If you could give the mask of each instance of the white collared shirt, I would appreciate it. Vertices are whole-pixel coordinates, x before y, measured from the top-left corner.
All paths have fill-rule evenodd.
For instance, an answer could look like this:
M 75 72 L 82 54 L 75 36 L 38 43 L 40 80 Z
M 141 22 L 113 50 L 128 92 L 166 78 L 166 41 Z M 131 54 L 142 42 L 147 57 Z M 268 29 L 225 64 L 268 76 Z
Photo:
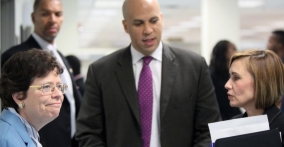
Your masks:
M 71 120 L 71 137 L 72 139 L 76 131 L 76 127 L 75 108 L 75 102 L 73 92 L 72 86 L 73 88 L 71 77 L 67 70 L 68 70 L 65 65 L 61 57 L 57 51 L 57 47 L 56 44 L 51 44 L 46 41 L 39 36 L 35 33 L 32 33 L 32 35 L 37 42 L 43 50 L 48 50 L 52 52 L 55 57 L 56 57 L 58 62 L 63 66 L 64 70 L 64 71 L 60 76 L 61 79 L 64 84 L 65 82 L 68 86 L 68 88 L 65 94 L 68 101 L 70 105 L 70 109 L 71 113 L 70 112 L 71 118 L 70 116 Z
M 163 46 L 161 41 L 157 49 L 150 55 L 153 59 L 150 63 L 150 67 L 152 72 L 153 84 L 153 99 L 152 120 L 151 137 L 150 142 L 150 147 L 161 147 L 160 138 L 160 101 L 161 83 L 161 79 L 162 59 L 162 50 Z M 132 59 L 133 69 L 135 80 L 136 90 L 138 90 L 138 84 L 140 75 L 143 65 L 143 61 L 142 57 L 144 57 L 144 55 L 136 50 L 131 44 L 131 51 Z

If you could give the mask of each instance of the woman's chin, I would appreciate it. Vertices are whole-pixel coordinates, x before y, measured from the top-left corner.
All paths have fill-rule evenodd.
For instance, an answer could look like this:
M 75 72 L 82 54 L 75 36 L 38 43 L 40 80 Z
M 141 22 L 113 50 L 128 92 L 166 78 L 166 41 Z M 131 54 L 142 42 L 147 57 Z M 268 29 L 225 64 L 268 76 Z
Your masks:
M 230 101 L 230 106 L 233 107 L 239 107 L 237 105 L 231 102 Z
M 56 118 L 59 116 L 60 110 L 54 110 L 54 111 L 50 113 L 50 119 L 54 120 Z

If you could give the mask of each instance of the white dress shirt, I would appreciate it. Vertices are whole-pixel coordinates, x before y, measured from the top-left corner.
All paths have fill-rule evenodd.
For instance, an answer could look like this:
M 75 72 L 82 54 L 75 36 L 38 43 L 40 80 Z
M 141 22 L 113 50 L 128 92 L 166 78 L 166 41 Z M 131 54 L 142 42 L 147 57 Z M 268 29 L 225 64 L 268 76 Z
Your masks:
M 160 138 L 160 102 L 161 82 L 161 78 L 162 58 L 162 49 L 163 47 L 161 41 L 157 49 L 150 55 L 153 59 L 150 63 L 150 68 L 152 73 L 153 83 L 153 99 L 152 120 L 151 135 L 150 142 L 150 147 L 161 147 Z M 138 91 L 138 84 L 140 75 L 143 65 L 143 59 L 144 55 L 136 50 L 131 44 L 131 51 L 133 67 L 135 79 L 136 88 Z
M 67 70 L 68 70 L 65 65 L 61 57 L 57 51 L 57 47 L 56 44 L 51 44 L 46 41 L 39 36 L 35 33 L 32 33 L 32 35 L 37 42 L 43 50 L 48 50 L 52 52 L 55 57 L 56 57 L 58 62 L 63 66 L 64 70 L 64 71 L 60 76 L 61 79 L 64 84 L 65 82 L 68 86 L 67 90 L 65 94 L 68 101 L 70 105 L 70 109 L 71 113 L 70 112 L 71 118 L 71 137 L 72 139 L 76 131 L 76 126 L 75 111 L 75 102 L 72 87 L 73 87 L 71 77 Z

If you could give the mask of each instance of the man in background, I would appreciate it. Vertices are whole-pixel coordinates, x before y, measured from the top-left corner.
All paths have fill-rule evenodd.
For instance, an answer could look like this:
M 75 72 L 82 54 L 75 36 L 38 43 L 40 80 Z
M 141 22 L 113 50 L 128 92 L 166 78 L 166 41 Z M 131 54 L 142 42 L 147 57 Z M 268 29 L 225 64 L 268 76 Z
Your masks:
M 131 41 L 131 45 L 102 58 L 90 65 L 85 84 L 85 91 L 80 111 L 78 116 L 76 138 L 82 147 L 158 147 L 208 147 L 211 141 L 208 127 L 208 123 L 215 122 L 220 120 L 220 114 L 208 68 L 203 57 L 190 51 L 183 50 L 166 45 L 161 40 L 163 20 L 157 0 L 126 0 L 123 5 L 123 24 L 125 31 L 129 34 Z
M 2 55 L 2 61 L 1 66 L 3 67 L 4 63 L 14 54 L 21 51 L 25 51 L 34 48 L 40 49 L 47 50 L 53 53 L 54 55 L 64 68 L 64 71 L 61 77 L 62 82 L 68 84 L 68 90 L 64 96 L 65 100 L 63 102 L 59 116 L 55 120 L 48 124 L 39 131 L 40 141 L 43 147 L 68 147 L 72 146 L 74 147 L 78 145 L 74 138 L 76 121 L 76 117 L 80 106 L 81 100 L 81 96 L 79 92 L 76 88 L 72 75 L 69 71 L 70 68 L 67 61 L 63 55 L 58 51 L 56 45 L 54 41 L 60 29 L 63 20 L 62 3 L 60 0 L 35 0 L 34 5 L 33 12 L 31 15 L 32 21 L 34 25 L 34 31 L 28 39 L 24 42 L 19 45 L 14 46 L 6 51 Z
M 282 30 L 275 30 L 275 32 L 274 30 L 269 38 L 267 46 L 267 49 L 271 50 L 279 56 L 282 60 L 283 63 L 284 59 L 284 31 Z
M 269 38 L 267 46 L 267 49 L 271 50 L 275 53 L 281 58 L 282 62 L 284 62 L 284 31 L 282 30 L 276 30 L 272 32 Z M 275 105 L 279 106 L 277 107 L 280 108 L 283 113 L 284 111 L 284 102 L 283 104 L 284 95 L 282 98 L 282 101 Z

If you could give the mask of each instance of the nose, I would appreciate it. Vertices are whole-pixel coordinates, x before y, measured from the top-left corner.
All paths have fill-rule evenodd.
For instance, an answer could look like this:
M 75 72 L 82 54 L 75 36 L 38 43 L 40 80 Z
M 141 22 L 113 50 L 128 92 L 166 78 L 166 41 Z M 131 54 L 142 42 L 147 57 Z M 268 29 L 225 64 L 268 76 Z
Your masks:
M 54 98 L 57 99 L 61 99 L 63 96 L 62 92 L 56 87 L 54 87 L 54 89 L 51 95 L 53 99 Z
M 153 31 L 153 30 L 150 24 L 145 24 L 143 32 L 145 35 L 148 35 L 152 33 Z
M 55 14 L 50 14 L 49 18 L 49 22 L 55 22 L 55 21 L 57 17 L 56 18 Z
M 226 90 L 227 89 L 228 90 L 232 88 L 231 84 L 230 83 L 230 79 L 229 79 L 224 86 Z

